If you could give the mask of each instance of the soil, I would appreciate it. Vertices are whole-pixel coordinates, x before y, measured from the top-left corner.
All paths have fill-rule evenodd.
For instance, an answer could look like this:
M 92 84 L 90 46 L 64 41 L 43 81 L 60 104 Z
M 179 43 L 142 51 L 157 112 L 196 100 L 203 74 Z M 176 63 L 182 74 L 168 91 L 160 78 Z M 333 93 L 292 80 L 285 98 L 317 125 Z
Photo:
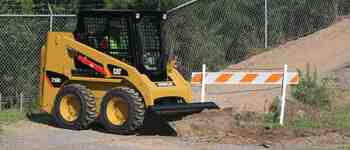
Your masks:
M 253 112 L 239 113 L 233 112 L 231 108 L 218 111 L 209 111 L 189 117 L 176 123 L 176 131 L 180 136 L 196 142 L 210 142 L 226 144 L 248 144 L 277 146 L 278 144 L 287 145 L 291 144 L 302 145 L 321 145 L 350 144 L 350 129 L 343 129 L 339 130 L 333 129 L 302 129 L 280 128 L 271 128 L 262 124 L 263 120 L 259 114 Z M 294 107 L 295 108 L 289 108 L 288 112 L 294 112 L 302 109 Z M 293 115 L 293 113 L 287 113 L 287 115 Z M 336 138 L 327 138 L 330 136 L 334 137 Z M 319 142 L 321 138 L 323 142 Z M 307 107 L 303 109 L 306 111 Z
M 281 68 L 284 64 L 288 64 L 292 70 L 298 68 L 303 70 L 306 68 L 306 64 L 309 63 L 313 67 L 317 69 L 322 72 L 332 71 L 335 69 L 340 68 L 350 62 L 348 58 L 350 57 L 350 51 L 349 53 L 350 45 L 350 27 L 350 18 L 345 18 L 329 27 L 307 36 L 293 41 L 288 42 L 282 45 L 267 52 L 252 57 L 236 65 L 231 66 L 227 69 L 248 68 Z

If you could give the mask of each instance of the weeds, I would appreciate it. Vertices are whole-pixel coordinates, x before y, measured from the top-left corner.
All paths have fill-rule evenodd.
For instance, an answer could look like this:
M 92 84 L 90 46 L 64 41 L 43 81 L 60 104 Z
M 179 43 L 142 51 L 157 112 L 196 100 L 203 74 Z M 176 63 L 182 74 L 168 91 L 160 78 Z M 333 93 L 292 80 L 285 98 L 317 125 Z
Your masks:
M 268 113 L 266 114 L 265 114 L 263 118 L 264 118 L 263 122 L 263 126 L 266 128 L 273 129 L 282 127 L 278 122 L 276 118 L 276 114 L 274 113 Z
M 320 113 L 321 113 L 320 117 L 316 117 L 316 118 L 309 114 L 308 114 L 301 116 L 289 123 L 288 122 L 288 127 L 295 128 L 302 128 L 300 129 L 309 128 L 322 128 L 343 129 L 349 129 L 350 127 L 350 106 L 344 106 L 344 107 L 331 111 L 323 109 Z
M 288 127 L 293 128 L 299 129 L 316 128 L 320 128 L 320 123 L 319 125 L 318 121 L 314 120 L 312 117 L 308 116 L 302 116 L 300 117 L 288 124 Z
M 26 118 L 26 117 L 25 113 L 21 112 L 17 111 L 19 110 L 13 109 L 10 109 L 6 110 L 0 111 L 0 124 L 4 124 L 13 123 L 17 122 Z
M 322 108 L 330 108 L 331 100 L 335 98 L 336 94 L 336 88 L 335 79 L 331 77 L 326 77 L 320 78 L 316 70 L 311 72 L 308 64 L 307 69 L 305 74 L 299 71 L 301 78 L 300 83 L 296 86 L 292 87 L 292 93 L 293 97 L 304 104 L 309 105 L 309 109 L 315 110 L 319 110 L 319 115 L 315 115 L 311 114 L 311 110 L 307 110 L 308 113 L 297 117 L 297 119 L 289 123 L 289 126 L 295 128 L 335 128 L 339 129 L 350 128 L 350 106 L 345 106 L 337 107 L 331 110 Z
M 350 105 L 339 107 L 334 108 L 336 109 L 323 109 L 326 108 L 330 108 L 331 100 L 335 98 L 336 94 L 336 88 L 335 79 L 331 77 L 320 77 L 316 69 L 312 72 L 310 71 L 310 67 L 308 64 L 305 74 L 298 70 L 301 78 L 299 84 L 293 87 L 292 88 L 292 95 L 297 101 L 289 100 L 286 109 L 286 118 L 289 120 L 285 120 L 285 126 L 283 127 L 290 128 L 300 129 L 311 128 L 334 128 L 339 129 L 350 128 Z M 271 113 L 265 115 L 264 124 L 266 127 L 273 128 L 277 128 L 280 126 L 277 124 L 278 110 L 278 100 L 279 99 L 275 98 L 270 109 L 269 109 Z
M 321 126 L 325 127 L 326 128 L 335 128 L 339 129 L 350 128 L 350 106 L 341 106 L 343 107 L 339 107 L 332 111 L 328 112 L 323 112 L 321 119 Z
M 331 98 L 333 98 L 335 94 L 335 79 L 330 77 L 326 77 L 320 78 L 318 73 L 316 69 L 312 72 L 310 71 L 310 67 L 311 66 L 307 65 L 307 69 L 305 74 L 304 74 L 299 70 L 298 70 L 301 77 L 299 84 L 293 87 L 292 88 L 292 93 L 293 97 L 305 104 L 323 108 L 325 107 L 329 107 Z

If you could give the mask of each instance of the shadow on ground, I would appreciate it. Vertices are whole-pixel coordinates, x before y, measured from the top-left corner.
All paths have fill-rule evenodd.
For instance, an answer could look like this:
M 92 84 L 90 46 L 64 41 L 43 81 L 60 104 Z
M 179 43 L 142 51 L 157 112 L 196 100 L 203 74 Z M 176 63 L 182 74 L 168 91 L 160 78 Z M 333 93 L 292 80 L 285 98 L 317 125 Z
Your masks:
M 49 114 L 45 113 L 29 113 L 28 112 L 27 117 L 30 121 L 42 124 L 45 124 L 51 126 L 55 126 L 54 122 L 52 118 Z
M 163 136 L 177 136 L 177 134 L 175 130 L 171 125 L 173 123 L 165 121 L 158 116 L 151 114 L 147 114 L 146 118 L 144 122 L 144 127 L 138 131 L 137 132 L 136 134 L 142 136 L 152 136 L 156 135 Z M 27 114 L 27 117 L 30 121 L 35 122 L 41 124 L 45 124 L 53 127 L 58 128 L 54 122 L 53 118 L 49 114 L 45 113 L 30 113 L 32 114 Z M 99 123 L 96 122 L 91 125 L 91 129 L 94 130 L 102 132 L 106 132 L 103 128 Z
M 168 122 L 164 120 L 160 117 L 154 114 L 150 113 L 148 113 L 145 118 L 144 125 L 144 126 L 139 132 L 140 135 L 151 135 L 170 136 L 177 136 L 177 133 L 174 126 L 172 126 L 173 124 L 173 122 Z

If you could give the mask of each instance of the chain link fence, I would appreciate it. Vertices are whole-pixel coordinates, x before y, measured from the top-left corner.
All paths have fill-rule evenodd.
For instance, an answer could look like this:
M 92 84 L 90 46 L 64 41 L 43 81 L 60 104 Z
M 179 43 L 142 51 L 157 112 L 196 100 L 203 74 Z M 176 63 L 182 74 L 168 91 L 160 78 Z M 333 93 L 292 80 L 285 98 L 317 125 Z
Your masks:
M 349 13 L 348 7 L 350 4 L 345 2 L 337 4 L 335 0 L 258 0 L 233 1 L 231 0 L 200 0 L 195 3 L 177 11 L 173 12 L 168 16 L 168 20 L 165 24 L 163 30 L 166 35 L 164 40 L 167 50 L 171 50 L 177 58 L 178 68 L 188 80 L 192 72 L 200 71 L 202 64 L 207 64 L 209 71 L 220 71 L 249 57 L 291 40 L 301 37 L 319 30 L 328 26 L 333 23 L 338 15 L 345 15 Z M 0 63 L 0 92 L 4 101 L 10 97 L 17 97 L 22 93 L 25 97 L 29 97 L 34 101 L 38 99 L 39 89 L 39 83 L 40 49 L 44 43 L 46 38 L 46 34 L 50 29 L 50 15 L 0 15 Z M 52 30 L 70 32 L 75 29 L 76 22 L 76 18 L 71 16 L 64 16 L 54 15 L 52 22 Z M 268 29 L 267 35 L 268 49 L 265 48 L 265 13 L 267 13 Z M 1 12 L 3 14 L 16 14 L 22 12 L 32 12 L 24 10 Z M 59 9 L 54 9 L 54 14 L 64 13 L 73 13 L 61 8 Z M 41 10 L 41 14 L 48 14 L 49 10 Z M 267 2 L 268 12 L 264 9 L 265 2 Z M 0 7 L 12 7 L 12 5 L 3 5 Z M 3 104 L 8 102 L 2 101 Z
M 242 1 L 220 0 L 211 1 L 207 0 L 200 0 L 193 4 L 171 14 L 165 26 L 168 37 L 166 44 L 169 49 L 175 52 L 178 62 L 187 78 L 189 78 L 191 72 L 196 72 L 201 71 L 202 64 L 208 64 L 208 71 L 217 71 L 222 70 L 251 56 L 264 51 L 283 43 L 287 42 L 317 31 L 328 26 L 334 22 L 338 14 L 337 4 L 332 0 L 308 0 L 298 1 L 276 0 L 250 0 Z M 268 46 L 265 48 L 265 33 L 267 38 Z M 265 5 L 267 5 L 267 12 L 265 12 Z M 267 20 L 264 19 L 267 14 Z
M 320 30 L 329 26 L 335 22 L 337 17 L 344 14 L 350 5 L 345 3 L 340 4 L 335 0 L 238 0 L 234 1 L 230 0 L 200 0 L 195 3 L 169 14 L 168 21 L 165 26 L 165 31 L 167 35 L 166 44 L 168 49 L 174 52 L 177 58 L 178 68 L 187 79 L 191 79 L 191 72 L 202 72 L 202 64 L 207 64 L 207 72 L 226 71 L 241 72 L 248 71 L 268 71 L 266 72 L 282 71 L 284 67 L 278 68 L 237 68 L 236 65 L 252 56 L 266 51 L 292 40 L 300 38 Z M 248 107 L 241 109 L 262 112 L 266 112 L 270 103 L 281 94 L 281 85 L 208 85 L 206 88 L 206 99 L 214 101 L 221 106 L 226 107 Z M 194 99 L 200 99 L 201 88 L 198 86 L 193 86 Z M 294 71 L 295 67 L 290 69 Z
M 0 18 L 0 56 L 0 62 L 3 62 L 0 66 L 0 85 L 1 103 L 0 108 L 20 108 L 14 105 L 20 105 L 20 94 L 27 99 L 30 98 L 32 102 L 38 99 L 40 79 L 40 50 L 46 40 L 46 35 L 50 30 L 50 15 L 2 15 Z M 55 16 L 52 21 L 52 31 L 65 31 L 70 32 L 75 29 L 75 17 Z M 28 99 L 24 103 L 30 103 Z

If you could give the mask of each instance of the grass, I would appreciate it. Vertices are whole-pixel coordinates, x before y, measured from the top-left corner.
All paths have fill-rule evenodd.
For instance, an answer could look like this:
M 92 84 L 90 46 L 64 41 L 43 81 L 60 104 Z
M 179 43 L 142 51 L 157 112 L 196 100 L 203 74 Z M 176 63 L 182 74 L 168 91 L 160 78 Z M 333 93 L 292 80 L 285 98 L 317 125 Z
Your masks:
M 6 124 L 15 123 L 26 118 L 26 117 L 25 113 L 18 111 L 20 110 L 12 109 L 7 109 L 9 110 L 4 110 L 0 111 L 0 124 Z
M 301 91 L 301 93 L 306 92 L 310 93 L 304 93 L 303 100 L 297 99 L 305 105 L 310 109 L 305 111 L 304 115 L 298 116 L 296 120 L 289 122 L 288 127 L 300 129 L 315 128 L 345 129 L 350 129 L 350 104 L 335 105 L 332 109 L 331 105 L 333 100 L 336 99 L 339 94 L 344 94 L 349 95 L 343 91 L 335 87 L 335 81 L 331 78 L 319 78 L 315 72 L 313 76 L 307 75 L 306 76 L 301 84 L 305 84 L 298 87 L 295 87 L 293 95 L 294 94 L 298 95 L 296 91 Z M 317 115 L 310 113 L 314 110 L 319 111 L 319 115 Z M 304 88 L 297 89 L 300 87 L 304 87 Z M 306 82 L 312 82 L 310 83 L 304 83 Z M 309 89 L 305 90 L 305 87 Z M 319 81 L 315 81 L 319 79 Z
M 307 116 L 303 117 L 301 117 L 288 124 L 287 123 L 287 127 L 295 129 L 305 129 L 316 128 L 320 128 L 320 124 L 316 121 L 311 118 Z
M 350 127 L 350 108 L 348 105 L 347 110 L 345 108 L 341 108 L 338 110 L 334 111 L 330 111 L 322 112 L 321 118 L 319 120 L 315 120 L 307 116 L 300 118 L 292 122 L 289 126 L 293 128 L 299 128 L 303 129 L 314 128 L 323 128 L 342 129 L 349 129 Z
M 350 129 L 350 104 L 345 103 L 340 105 L 334 105 L 333 103 L 335 99 L 343 100 L 341 97 L 346 97 L 350 94 L 349 90 L 342 90 L 337 88 L 335 78 L 327 76 L 328 77 L 322 77 L 318 74 L 317 70 L 311 71 L 309 65 L 307 65 L 306 73 L 299 71 L 300 77 L 300 81 L 298 85 L 292 87 L 291 93 L 293 97 L 290 101 L 287 101 L 287 106 L 285 114 L 285 124 L 283 128 L 297 129 Z M 278 106 L 278 98 L 275 98 L 270 108 L 269 109 L 270 113 L 264 115 L 263 126 L 269 128 L 281 128 L 282 126 L 279 125 Z
M 286 113 L 286 117 L 285 124 L 282 128 L 299 129 L 350 129 L 350 104 L 344 104 L 333 107 L 324 107 L 332 104 L 328 103 L 317 103 L 319 102 L 313 103 L 317 100 L 311 100 L 312 103 L 304 103 L 304 101 L 299 101 L 299 103 L 294 106 L 290 106 L 294 103 L 290 103 L 286 106 L 289 107 L 286 111 L 292 111 L 296 113 Z M 280 128 L 278 115 L 274 113 L 269 113 L 264 115 L 264 127 L 273 128 Z M 332 100 L 330 99 L 329 103 Z
M 264 115 L 263 118 L 264 118 L 263 123 L 263 125 L 266 129 L 267 128 L 273 129 L 282 127 L 279 123 L 276 118 L 276 114 L 274 113 L 268 113 Z
M 0 111 L 0 125 L 7 124 L 15 123 L 21 120 L 23 120 L 27 118 L 26 115 L 28 113 L 32 113 L 37 111 L 39 107 L 39 100 L 35 100 L 30 103 L 27 104 L 29 105 L 24 106 L 23 112 L 19 112 L 21 111 L 17 108 L 17 109 L 12 108 L 8 109 L 4 109 Z
M 344 106 L 338 107 L 332 110 L 328 109 L 320 109 L 320 117 L 315 117 L 308 114 L 303 115 L 294 120 L 289 122 L 285 122 L 285 126 L 283 126 L 284 128 L 299 129 L 312 129 L 319 128 L 340 129 L 350 129 L 350 105 L 348 105 Z M 279 128 L 281 127 L 278 122 L 278 118 L 276 121 L 274 114 L 273 113 L 269 113 L 264 116 L 264 124 L 263 122 L 264 127 L 273 128 Z M 285 117 L 289 117 L 291 116 L 287 116 Z M 319 108 L 314 108 L 317 109 Z
M 343 107 L 339 107 L 332 111 L 324 112 L 322 112 L 320 122 L 320 126 L 322 127 L 329 128 L 346 129 L 350 129 L 350 106 L 341 106 Z
M 321 128 L 343 129 L 350 128 L 350 105 L 342 105 L 341 107 L 331 108 L 331 102 L 336 96 L 339 91 L 336 91 L 335 79 L 331 77 L 320 77 L 316 70 L 311 73 L 309 65 L 307 65 L 307 69 L 305 73 L 299 71 L 301 78 L 300 83 L 292 88 L 292 94 L 296 101 L 294 105 L 293 103 L 288 104 L 290 108 L 286 108 L 286 117 L 289 120 L 285 120 L 285 124 L 284 128 L 300 129 Z M 279 128 L 277 111 L 278 105 L 278 99 L 275 99 L 273 105 L 272 113 L 266 114 L 264 118 L 264 126 L 271 128 Z

